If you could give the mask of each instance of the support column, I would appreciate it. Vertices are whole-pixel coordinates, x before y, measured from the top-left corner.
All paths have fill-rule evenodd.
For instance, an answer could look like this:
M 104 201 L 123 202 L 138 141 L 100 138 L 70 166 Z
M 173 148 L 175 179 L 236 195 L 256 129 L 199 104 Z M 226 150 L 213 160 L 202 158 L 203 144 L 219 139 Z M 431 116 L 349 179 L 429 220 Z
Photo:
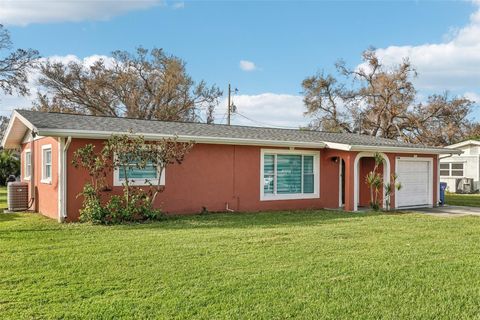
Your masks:
M 354 211 L 354 194 L 355 190 L 354 185 L 354 171 L 355 159 L 356 153 L 350 153 L 344 158 L 345 162 L 345 211 Z

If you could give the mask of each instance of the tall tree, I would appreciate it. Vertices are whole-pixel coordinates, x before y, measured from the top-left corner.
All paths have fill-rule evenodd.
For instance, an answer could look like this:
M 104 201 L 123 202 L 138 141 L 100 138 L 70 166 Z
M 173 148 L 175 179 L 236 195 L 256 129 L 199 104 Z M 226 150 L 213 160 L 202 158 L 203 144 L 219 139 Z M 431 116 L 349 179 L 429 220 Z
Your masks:
M 5 116 L 0 116 L 0 141 L 2 140 L 5 132 L 7 128 L 9 122 L 9 118 Z
M 0 88 L 3 93 L 9 95 L 16 93 L 21 95 L 25 95 L 29 93 L 28 85 L 28 73 L 30 68 L 34 67 L 39 57 L 38 51 L 31 49 L 14 49 L 12 43 L 9 32 L 4 26 L 0 24 Z
M 474 127 L 472 122 L 467 117 L 474 102 L 462 97 L 455 97 L 451 98 L 446 94 L 430 96 L 425 103 L 417 103 L 417 94 L 412 81 L 417 74 L 408 59 L 404 59 L 400 64 L 393 66 L 384 65 L 377 57 L 374 49 L 369 49 L 364 52 L 362 56 L 363 63 L 357 68 L 348 68 L 343 60 L 336 64 L 337 75 L 319 73 L 305 79 L 302 84 L 304 91 L 305 114 L 314 118 L 310 124 L 312 128 L 331 131 L 350 132 L 358 132 L 369 135 L 432 145 L 442 145 L 458 141 Z
M 60 62 L 47 62 L 40 66 L 41 74 L 39 82 L 45 91 L 37 97 L 36 108 L 43 111 L 56 111 L 99 115 L 124 116 L 146 119 L 200 121 L 213 122 L 213 111 L 222 93 L 216 86 L 208 86 L 203 80 L 196 84 L 186 72 L 185 62 L 174 56 L 168 55 L 161 49 L 148 50 L 143 48 L 138 48 L 134 54 L 124 51 L 113 51 L 111 61 L 99 60 L 89 67 L 81 62 L 71 62 L 67 64 Z
M 31 49 L 14 49 L 8 30 L 4 26 L 0 24 L 0 90 L 3 94 L 10 95 L 16 93 L 20 95 L 26 95 L 29 93 L 28 82 L 28 74 L 31 69 L 34 68 L 39 57 L 38 51 Z M 9 118 L 0 115 L 0 142 L 3 137 L 5 131 L 8 124 Z

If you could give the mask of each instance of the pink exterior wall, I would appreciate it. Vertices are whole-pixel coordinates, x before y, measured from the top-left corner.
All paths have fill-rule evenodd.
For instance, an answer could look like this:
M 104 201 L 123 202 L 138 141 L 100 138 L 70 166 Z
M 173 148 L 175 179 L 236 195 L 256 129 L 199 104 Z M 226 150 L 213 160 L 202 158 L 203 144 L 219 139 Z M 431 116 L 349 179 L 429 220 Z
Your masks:
M 32 153 L 32 163 L 34 179 L 35 201 L 31 209 L 44 215 L 54 219 L 58 219 L 58 141 L 56 138 L 48 137 L 44 137 L 28 143 L 23 144 L 21 148 L 21 179 L 29 184 L 29 198 L 32 199 L 31 188 L 32 180 L 25 180 L 25 150 L 30 149 Z M 51 144 L 52 154 L 52 178 L 51 183 L 41 183 L 42 167 L 42 146 Z
M 165 191 L 157 197 L 155 206 L 162 209 L 165 213 L 182 214 L 201 212 L 203 206 L 209 211 L 225 211 L 226 204 L 235 211 L 251 211 L 274 210 L 304 209 L 330 207 L 338 208 L 338 163 L 334 163 L 328 158 L 330 150 L 320 150 L 320 198 L 315 199 L 260 201 L 260 155 L 261 147 L 205 144 L 196 144 L 181 165 L 172 165 L 166 169 L 166 176 Z M 73 168 L 70 164 L 67 169 L 67 221 L 77 220 L 82 203 L 82 198 L 77 196 L 81 191 L 84 184 L 89 178 L 85 170 Z M 93 143 L 98 151 L 102 146 L 103 140 L 91 140 L 73 139 L 68 150 L 67 163 L 71 163 L 74 151 L 88 143 Z M 105 195 L 121 193 L 122 187 L 112 187 L 112 191 L 106 191 Z M 113 186 L 113 173 L 107 178 Z
M 260 159 L 262 147 L 204 144 L 196 144 L 181 165 L 172 165 L 166 169 L 166 178 L 165 191 L 157 197 L 155 206 L 170 214 L 188 214 L 201 212 L 203 207 L 212 212 L 225 210 L 227 202 L 230 209 L 237 211 L 252 211 L 275 210 L 339 208 L 339 162 L 336 158 L 345 160 L 345 210 L 354 210 L 354 162 L 358 152 L 353 152 L 330 149 L 320 149 L 320 198 L 314 199 L 260 201 Z M 52 218 L 58 218 L 58 141 L 53 138 L 43 138 L 35 141 L 35 150 L 36 210 Z M 73 154 L 77 149 L 88 143 L 93 143 L 98 151 L 102 148 L 103 140 L 72 139 L 67 156 L 67 221 L 77 221 L 83 198 L 77 196 L 82 190 L 83 186 L 90 178 L 84 169 L 74 168 L 72 164 Z M 45 144 L 52 144 L 52 184 L 41 184 L 41 146 Z M 359 182 L 360 206 L 367 198 L 368 188 L 364 183 L 364 177 L 369 167 L 369 161 L 366 157 L 360 164 Z M 437 203 L 437 167 L 438 155 L 418 155 L 418 157 L 433 157 L 433 203 Z M 108 178 L 112 190 L 103 192 L 106 199 L 113 194 L 121 194 L 122 187 L 113 187 L 113 172 Z M 395 173 L 395 161 L 397 156 L 406 157 L 414 155 L 387 153 L 390 163 L 391 173 Z M 22 148 L 22 178 L 24 167 L 24 150 L 31 144 L 24 144 Z M 394 205 L 394 195 L 391 200 Z

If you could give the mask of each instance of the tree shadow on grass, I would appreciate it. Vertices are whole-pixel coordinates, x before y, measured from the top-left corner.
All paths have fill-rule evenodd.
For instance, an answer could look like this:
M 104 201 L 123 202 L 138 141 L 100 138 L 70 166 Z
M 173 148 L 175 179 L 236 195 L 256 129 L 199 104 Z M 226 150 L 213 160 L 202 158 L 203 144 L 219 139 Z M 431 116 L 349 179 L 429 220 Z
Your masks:
M 364 211 L 360 212 L 348 212 L 337 210 L 300 210 L 296 211 L 272 211 L 252 212 L 216 213 L 176 216 L 167 216 L 165 220 L 139 223 L 130 223 L 110 225 L 95 225 L 79 223 L 72 223 L 60 224 L 54 220 L 33 213 L 0 214 L 0 231 L 11 232 L 30 232 L 51 231 L 72 232 L 84 230 L 89 227 L 93 231 L 109 230 L 113 231 L 130 230 L 177 230 L 200 229 L 237 229 L 291 227 L 303 227 L 315 225 L 339 223 L 349 223 L 358 218 L 372 218 L 387 214 L 379 212 Z M 27 218 L 28 214 L 35 216 L 34 220 Z M 405 213 L 388 213 L 389 215 Z M 2 225 L 7 228 L 2 229 Z
M 6 213 L 2 211 L 5 209 L 0 209 L 0 223 L 4 222 L 8 222 L 16 220 L 20 220 L 25 219 L 22 213 Z
M 165 221 L 134 224 L 127 224 L 118 226 L 123 229 L 199 229 L 222 228 L 233 228 L 237 229 L 244 228 L 273 228 L 283 226 L 300 227 L 320 224 L 337 223 L 343 219 L 346 223 L 353 218 L 363 218 L 381 215 L 381 213 L 367 212 L 354 213 L 335 210 L 303 210 L 299 211 L 274 211 L 246 213 L 241 212 L 235 213 L 213 213 L 188 216 L 168 216 Z

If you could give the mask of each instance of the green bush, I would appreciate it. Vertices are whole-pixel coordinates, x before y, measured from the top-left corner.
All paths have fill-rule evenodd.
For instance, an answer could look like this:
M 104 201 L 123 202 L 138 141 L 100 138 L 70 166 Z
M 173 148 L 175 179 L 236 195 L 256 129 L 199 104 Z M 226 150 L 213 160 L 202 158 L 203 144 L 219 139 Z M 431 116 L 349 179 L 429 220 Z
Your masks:
M 20 175 L 20 161 L 17 155 L 10 150 L 4 150 L 0 152 L 0 185 L 5 185 L 9 175 L 13 175 L 17 176 Z
M 82 194 L 84 198 L 83 207 L 80 211 L 80 222 L 89 222 L 99 224 L 114 224 L 126 222 L 144 221 L 151 220 L 161 220 L 164 216 L 161 211 L 153 208 L 150 204 L 148 197 L 142 189 L 132 188 L 129 193 L 125 192 L 121 195 L 112 195 L 104 205 L 102 205 L 101 197 L 92 185 L 88 183 L 84 186 Z M 127 202 L 127 196 L 129 199 Z
M 80 211 L 80 221 L 85 222 L 102 223 L 105 219 L 107 212 L 104 208 L 101 203 L 100 198 L 94 187 L 90 183 L 86 183 L 81 194 L 84 198 L 83 203 L 83 207 Z

